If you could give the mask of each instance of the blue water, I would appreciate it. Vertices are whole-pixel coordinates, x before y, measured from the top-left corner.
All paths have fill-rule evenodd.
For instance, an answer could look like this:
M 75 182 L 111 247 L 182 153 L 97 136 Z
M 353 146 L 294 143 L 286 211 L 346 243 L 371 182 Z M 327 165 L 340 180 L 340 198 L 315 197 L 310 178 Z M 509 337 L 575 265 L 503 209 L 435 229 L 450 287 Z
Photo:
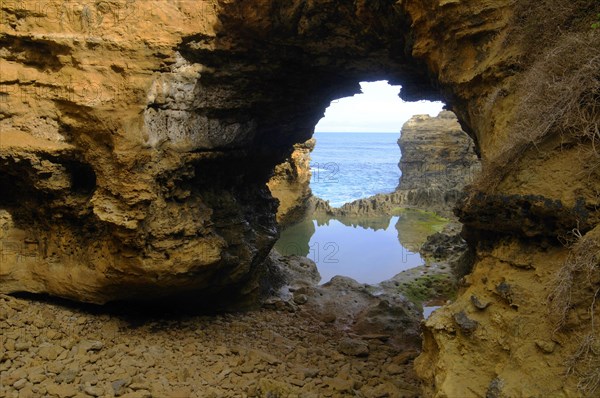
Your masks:
M 336 275 L 348 276 L 362 283 L 375 284 L 388 279 L 405 270 L 425 263 L 419 254 L 411 251 L 403 246 L 399 241 L 400 237 L 397 227 L 400 217 L 389 217 L 377 219 L 365 219 L 355 222 L 350 219 L 337 219 L 317 220 L 313 218 L 309 218 L 284 230 L 275 247 L 282 255 L 299 255 L 307 257 L 315 262 L 322 277 L 321 283 L 327 282 Z
M 393 192 L 398 185 L 400 174 L 398 166 L 400 158 L 400 151 L 397 141 L 400 134 L 386 133 L 314 133 L 317 143 L 311 155 L 311 169 L 313 174 L 311 184 L 312 191 L 316 196 L 329 201 L 331 206 L 338 207 L 351 201 L 381 193 Z

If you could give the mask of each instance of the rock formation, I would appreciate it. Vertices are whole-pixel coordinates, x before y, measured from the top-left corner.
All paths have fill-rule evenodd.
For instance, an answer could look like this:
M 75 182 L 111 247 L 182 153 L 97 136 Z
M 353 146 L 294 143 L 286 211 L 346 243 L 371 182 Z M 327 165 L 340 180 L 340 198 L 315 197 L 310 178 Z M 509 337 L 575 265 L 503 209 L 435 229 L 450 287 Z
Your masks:
M 480 164 L 475 153 L 473 140 L 462 130 L 454 114 L 448 111 L 443 111 L 436 117 L 431 117 L 427 115 L 420 115 L 414 116 L 404 124 L 399 141 L 402 155 L 399 166 L 402 173 L 398 187 L 396 191 L 399 195 L 398 202 L 406 206 L 413 206 L 445 213 L 450 212 L 462 194 L 464 186 L 472 182 L 480 170 Z
M 61 6 L 43 7 L 35 0 L 3 3 L 0 75 L 0 207 L 11 215 L 4 217 L 0 292 L 41 292 L 92 302 L 186 294 L 197 299 L 223 297 L 256 289 L 255 279 L 276 238 L 276 204 L 266 186 L 275 166 L 290 156 L 294 144 L 305 142 L 329 101 L 358 92 L 358 81 L 384 79 L 401 86 L 404 100 L 444 99 L 474 141 L 483 163 L 483 178 L 475 184 L 458 211 L 476 258 L 457 300 L 428 319 L 423 353 L 417 367 L 429 396 L 546 396 L 594 394 L 597 334 L 590 316 L 600 317 L 596 301 L 598 256 L 583 256 L 598 242 L 600 169 L 598 151 L 599 31 L 590 27 L 599 10 L 597 0 L 559 1 L 463 0 L 345 1 L 158 1 L 62 2 Z M 547 299 L 556 288 L 556 275 L 566 273 L 586 287 L 561 309 L 565 323 L 548 314 Z M 574 249 L 562 245 L 571 237 Z
M 301 219 L 307 213 L 312 192 L 310 188 L 311 175 L 310 168 L 310 153 L 314 148 L 316 142 L 313 138 L 304 143 L 294 145 L 294 151 L 288 159 L 275 167 L 274 175 L 267 184 L 272 194 L 279 202 L 279 206 L 277 212 L 277 221 L 280 226 L 285 226 Z
M 391 213 L 400 207 L 411 207 L 434 211 L 443 215 L 452 217 L 453 208 L 463 192 L 465 185 L 471 183 L 480 171 L 480 162 L 475 153 L 474 142 L 461 128 L 454 114 L 449 111 L 442 111 L 436 118 L 425 115 L 416 115 L 404 124 L 398 143 L 402 154 L 399 166 L 402 173 L 398 186 L 394 192 L 359 199 L 335 209 L 319 198 L 312 199 L 311 206 L 315 211 L 335 216 L 371 216 Z

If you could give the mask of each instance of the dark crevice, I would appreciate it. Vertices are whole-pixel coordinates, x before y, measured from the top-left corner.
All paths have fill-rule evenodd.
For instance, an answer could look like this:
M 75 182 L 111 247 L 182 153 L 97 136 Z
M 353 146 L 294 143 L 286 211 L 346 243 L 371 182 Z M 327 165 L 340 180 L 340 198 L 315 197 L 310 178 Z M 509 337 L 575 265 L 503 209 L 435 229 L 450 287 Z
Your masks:
M 55 42 L 50 42 L 43 40 L 31 38 L 19 37 L 5 34 L 0 39 L 0 48 L 10 48 L 11 50 L 5 58 L 9 61 L 20 62 L 26 65 L 34 67 L 42 71 L 50 70 L 54 72 L 58 71 L 65 65 L 59 58 L 59 56 L 66 55 L 70 55 L 71 51 L 70 47 L 65 45 L 61 45 Z

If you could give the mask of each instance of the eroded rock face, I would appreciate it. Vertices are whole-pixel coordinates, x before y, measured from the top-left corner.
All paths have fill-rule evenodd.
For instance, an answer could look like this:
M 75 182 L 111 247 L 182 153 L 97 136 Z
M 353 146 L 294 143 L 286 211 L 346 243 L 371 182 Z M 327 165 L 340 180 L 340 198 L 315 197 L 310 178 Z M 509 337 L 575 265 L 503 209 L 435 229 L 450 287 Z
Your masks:
M 269 3 L 117 1 L 105 4 L 70 3 L 61 8 L 38 9 L 34 0 L 3 5 L 6 33 L 2 42 L 2 70 L 1 207 L 10 213 L 14 229 L 9 230 L 4 246 L 0 285 L 3 292 L 25 291 L 42 292 L 95 303 L 128 298 L 144 299 L 174 294 L 216 295 L 224 289 L 253 290 L 253 280 L 277 236 L 274 202 L 266 185 L 275 167 L 291 155 L 294 144 L 306 141 L 330 100 L 359 91 L 358 81 L 389 73 L 392 80 L 404 80 L 406 95 L 435 96 L 423 69 L 406 59 L 403 45 L 404 15 L 399 8 L 382 21 L 378 5 L 292 2 L 275 10 Z M 367 29 L 377 19 L 379 29 Z
M 65 2 L 63 7 L 39 10 L 37 0 L 3 3 L 1 53 L 0 207 L 9 213 L 3 232 L 0 292 L 31 291 L 96 302 L 128 298 L 154 298 L 175 293 L 219 297 L 254 289 L 253 281 L 276 238 L 276 204 L 266 186 L 275 166 L 291 155 L 293 145 L 307 140 L 329 101 L 358 92 L 358 81 L 384 79 L 403 86 L 403 99 L 443 99 L 458 116 L 464 130 L 475 139 L 485 176 L 461 205 L 460 213 L 477 256 L 468 285 L 455 303 L 429 320 L 420 370 L 428 395 L 457 396 L 492 394 L 510 396 L 576 394 L 577 377 L 562 378 L 566 361 L 577 349 L 575 335 L 590 329 L 583 315 L 597 309 L 584 300 L 572 305 L 580 321 L 552 336 L 555 327 L 543 304 L 569 251 L 555 238 L 574 230 L 584 238 L 600 222 L 600 169 L 594 143 L 598 129 L 599 32 L 589 28 L 598 6 L 596 0 L 538 2 L 505 0 L 307 1 L 159 1 Z M 481 313 L 472 308 L 471 293 L 481 300 L 497 300 Z M 467 335 L 455 320 L 472 319 L 478 326 Z M 545 203 L 551 203 L 553 222 L 545 229 Z M 554 337 L 561 347 L 549 353 L 530 347 L 548 347 Z M 498 214 L 502 228 L 495 228 L 493 214 Z
M 294 151 L 288 159 L 275 167 L 274 175 L 267 184 L 273 196 L 279 201 L 279 205 L 277 213 L 277 221 L 280 226 L 291 224 L 301 219 L 307 213 L 309 206 L 309 201 L 312 195 L 310 184 L 311 179 L 310 162 L 310 153 L 314 149 L 316 142 L 313 138 L 304 143 L 294 145 Z
M 436 118 L 428 115 L 420 115 L 414 116 L 404 124 L 399 141 L 402 155 L 399 166 L 402 172 L 397 191 L 400 197 L 399 201 L 405 205 L 437 210 L 444 213 L 451 211 L 466 185 L 472 182 L 480 170 L 480 163 L 475 153 L 473 141 L 461 128 L 454 114 L 448 111 L 442 111 Z

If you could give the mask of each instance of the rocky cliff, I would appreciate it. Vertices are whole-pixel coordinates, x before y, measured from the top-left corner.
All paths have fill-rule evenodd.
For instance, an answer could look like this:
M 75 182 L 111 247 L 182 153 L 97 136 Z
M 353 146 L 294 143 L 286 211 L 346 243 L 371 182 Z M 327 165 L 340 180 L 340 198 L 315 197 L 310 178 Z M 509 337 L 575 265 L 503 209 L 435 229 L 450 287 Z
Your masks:
M 458 210 L 476 259 L 456 302 L 435 313 L 426 324 L 424 352 L 416 365 L 428 396 L 545 396 L 595 394 L 598 382 L 597 294 L 600 164 L 597 145 L 599 127 L 600 32 L 590 27 L 599 11 L 597 1 L 427 0 L 216 1 L 212 2 L 166 0 L 93 2 L 65 1 L 41 8 L 39 1 L 2 2 L 0 78 L 0 207 L 8 212 L 3 219 L 0 292 L 38 291 L 93 302 L 183 294 L 211 304 L 231 294 L 254 290 L 254 281 L 276 237 L 276 205 L 266 185 L 276 165 L 291 156 L 293 145 L 307 140 L 329 101 L 358 92 L 358 81 L 384 79 L 401 86 L 404 100 L 443 99 L 472 138 L 483 161 L 483 175 Z
M 282 227 L 293 223 L 301 219 L 306 213 L 309 207 L 309 203 L 312 193 L 310 186 L 311 177 L 310 166 L 310 153 L 314 148 L 316 142 L 313 138 L 304 143 L 294 145 L 294 152 L 282 163 L 275 167 L 274 175 L 267 184 L 272 194 L 279 202 L 279 206 L 277 212 L 277 222 Z
M 309 206 L 316 211 L 335 216 L 372 216 L 390 214 L 401 207 L 413 207 L 433 211 L 453 219 L 453 209 L 467 184 L 472 183 L 481 170 L 481 164 L 475 152 L 473 140 L 462 130 L 454 114 L 449 111 L 442 111 L 438 116 L 416 115 L 404 124 L 398 143 L 402 153 L 399 165 L 402 173 L 398 186 L 394 192 L 359 199 L 334 209 L 327 203 L 319 198 L 313 198 Z
M 480 163 L 475 153 L 473 140 L 462 130 L 454 114 L 448 111 L 443 111 L 436 117 L 431 117 L 427 115 L 416 115 L 404 124 L 399 141 L 402 155 L 399 165 L 402 173 L 398 187 L 396 191 L 399 195 L 399 202 L 406 206 L 412 206 L 434 210 L 443 213 L 451 212 L 457 201 L 461 196 L 465 185 L 471 183 L 480 170 Z

